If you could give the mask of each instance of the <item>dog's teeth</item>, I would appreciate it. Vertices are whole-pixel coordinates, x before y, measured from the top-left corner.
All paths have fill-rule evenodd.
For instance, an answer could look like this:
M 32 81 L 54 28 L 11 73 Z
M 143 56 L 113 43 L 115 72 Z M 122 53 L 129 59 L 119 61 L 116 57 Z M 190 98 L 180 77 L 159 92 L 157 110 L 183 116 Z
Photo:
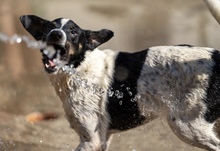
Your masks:
M 45 64 L 46 68 L 49 68 L 49 65 L 47 64 Z

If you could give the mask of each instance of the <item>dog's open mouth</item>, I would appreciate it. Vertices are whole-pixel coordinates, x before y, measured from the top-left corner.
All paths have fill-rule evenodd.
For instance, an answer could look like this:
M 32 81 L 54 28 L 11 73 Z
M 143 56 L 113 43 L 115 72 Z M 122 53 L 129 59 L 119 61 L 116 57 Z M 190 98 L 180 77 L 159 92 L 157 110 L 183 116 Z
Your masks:
M 57 71 L 60 61 L 64 61 L 67 60 L 68 51 L 63 47 L 59 45 L 49 45 L 48 50 L 46 49 L 42 51 L 43 55 L 43 59 L 42 59 L 45 69 L 48 73 L 52 73 L 56 71 Z
M 56 66 L 57 66 L 54 62 L 53 60 L 48 59 L 47 63 L 44 64 L 46 69 L 50 71 L 51 72 L 57 71 L 56 70 Z

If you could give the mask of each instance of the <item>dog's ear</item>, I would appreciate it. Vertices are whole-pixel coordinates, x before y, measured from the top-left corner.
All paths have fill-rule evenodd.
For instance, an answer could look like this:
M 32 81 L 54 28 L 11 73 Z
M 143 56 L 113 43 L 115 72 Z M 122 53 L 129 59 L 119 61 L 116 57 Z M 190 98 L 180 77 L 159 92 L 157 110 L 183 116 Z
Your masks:
M 93 50 L 94 49 L 103 43 L 107 42 L 110 38 L 111 39 L 114 35 L 113 31 L 106 29 L 101 29 L 103 30 L 95 31 L 85 30 L 86 36 L 86 44 L 88 48 L 89 49 Z
M 42 38 L 46 31 L 44 30 L 46 30 L 53 27 L 54 25 L 53 23 L 47 20 L 46 20 L 34 15 L 25 15 L 20 17 L 20 20 L 24 28 L 37 40 L 42 40 Z

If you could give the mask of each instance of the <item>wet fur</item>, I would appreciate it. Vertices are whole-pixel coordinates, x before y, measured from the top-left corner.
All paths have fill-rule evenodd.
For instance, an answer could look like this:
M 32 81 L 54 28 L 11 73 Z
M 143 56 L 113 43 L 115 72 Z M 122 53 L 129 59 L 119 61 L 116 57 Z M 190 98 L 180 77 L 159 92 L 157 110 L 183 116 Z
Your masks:
M 83 44 L 78 53 L 82 59 L 78 60 L 77 67 L 73 64 L 79 56 L 70 57 L 69 64 L 64 65 L 70 72 L 66 71 L 63 67 L 53 71 L 48 74 L 57 94 L 61 100 L 69 122 L 71 126 L 80 137 L 80 144 L 75 151 L 104 151 L 108 149 L 110 142 L 111 134 L 133 128 L 147 123 L 161 116 L 167 118 L 168 123 L 176 135 L 182 140 L 192 145 L 209 150 L 220 151 L 220 141 L 217 137 L 214 131 L 214 125 L 220 115 L 220 52 L 212 48 L 196 47 L 188 45 L 170 46 L 162 46 L 152 47 L 145 50 L 133 53 L 120 52 L 116 51 L 95 49 L 98 45 L 94 44 L 90 45 L 89 49 L 84 48 L 83 38 L 77 45 Z M 21 18 L 22 24 L 34 37 L 36 33 L 31 27 L 29 18 L 33 17 Z M 76 46 L 72 51 L 77 51 Z M 63 27 L 62 21 L 68 21 L 60 19 Z M 97 37 L 92 34 L 92 38 Z M 73 44 L 69 41 L 65 43 Z M 33 25 L 36 23 L 34 18 Z M 98 43 L 101 44 L 107 40 Z
M 130 127 L 132 128 L 146 123 L 162 115 L 166 114 L 168 123 L 177 136 L 182 140 L 192 145 L 210 150 L 211 149 L 218 151 L 219 140 L 213 130 L 214 122 L 208 122 L 204 117 L 208 109 L 207 104 L 204 102 L 207 96 L 207 90 L 209 86 L 210 78 L 213 73 L 213 67 L 215 63 L 212 59 L 212 55 L 217 50 L 210 48 L 179 46 L 162 46 L 160 47 L 152 47 L 148 49 L 148 53 L 142 67 L 140 76 L 137 81 L 137 95 L 141 95 L 137 102 L 139 111 L 141 116 L 145 117 L 141 124 L 133 123 Z M 111 117 L 108 111 L 108 91 L 112 85 L 113 79 L 116 75 L 115 59 L 121 53 L 109 50 L 96 50 L 86 52 L 86 58 L 76 70 L 81 79 L 86 79 L 90 87 L 93 83 L 103 90 L 103 93 L 93 93 L 92 90 L 87 90 L 82 86 L 76 83 L 77 80 L 75 75 L 68 75 L 62 72 L 50 75 L 50 78 L 59 96 L 63 103 L 70 125 L 74 128 L 81 138 L 81 143 L 78 148 L 80 150 L 106 150 L 107 142 L 110 135 L 115 132 L 128 129 L 130 128 L 120 129 L 111 128 Z M 124 101 L 131 101 L 132 97 L 128 100 L 122 100 L 122 108 Z M 65 90 L 59 91 L 60 87 Z M 115 125 L 119 124 L 116 120 Z M 119 105 L 120 99 L 117 100 Z M 216 100 L 219 104 L 220 100 Z M 115 115 L 120 117 L 122 115 Z M 110 89 L 115 92 L 116 90 Z

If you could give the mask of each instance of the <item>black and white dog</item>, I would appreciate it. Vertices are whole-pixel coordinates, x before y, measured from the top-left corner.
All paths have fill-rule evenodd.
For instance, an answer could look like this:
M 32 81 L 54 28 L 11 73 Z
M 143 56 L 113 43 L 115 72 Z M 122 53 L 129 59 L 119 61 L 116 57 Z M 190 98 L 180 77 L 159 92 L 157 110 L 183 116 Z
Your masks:
M 130 129 L 146 123 L 160 116 L 165 116 L 171 128 L 180 139 L 192 145 L 200 147 L 209 150 L 220 151 L 220 141 L 213 129 L 216 121 L 220 116 L 220 52 L 212 48 L 196 47 L 188 45 L 166 46 L 162 46 L 152 47 L 142 51 L 133 53 L 120 52 L 107 49 L 99 51 L 96 47 L 109 40 L 113 35 L 112 31 L 105 29 L 98 31 L 83 30 L 72 21 L 68 19 L 60 18 L 53 21 L 49 21 L 32 15 L 27 15 L 20 18 L 21 22 L 25 28 L 36 40 L 45 42 L 48 45 L 54 47 L 56 53 L 50 58 L 41 50 L 43 57 L 43 64 L 57 93 L 61 100 L 68 119 L 71 126 L 80 137 L 80 144 L 75 151 L 104 151 L 108 149 L 111 134 L 121 131 Z M 54 61 L 59 54 L 63 67 L 59 67 Z M 64 67 L 69 67 L 67 71 L 75 71 L 73 72 L 66 72 Z

